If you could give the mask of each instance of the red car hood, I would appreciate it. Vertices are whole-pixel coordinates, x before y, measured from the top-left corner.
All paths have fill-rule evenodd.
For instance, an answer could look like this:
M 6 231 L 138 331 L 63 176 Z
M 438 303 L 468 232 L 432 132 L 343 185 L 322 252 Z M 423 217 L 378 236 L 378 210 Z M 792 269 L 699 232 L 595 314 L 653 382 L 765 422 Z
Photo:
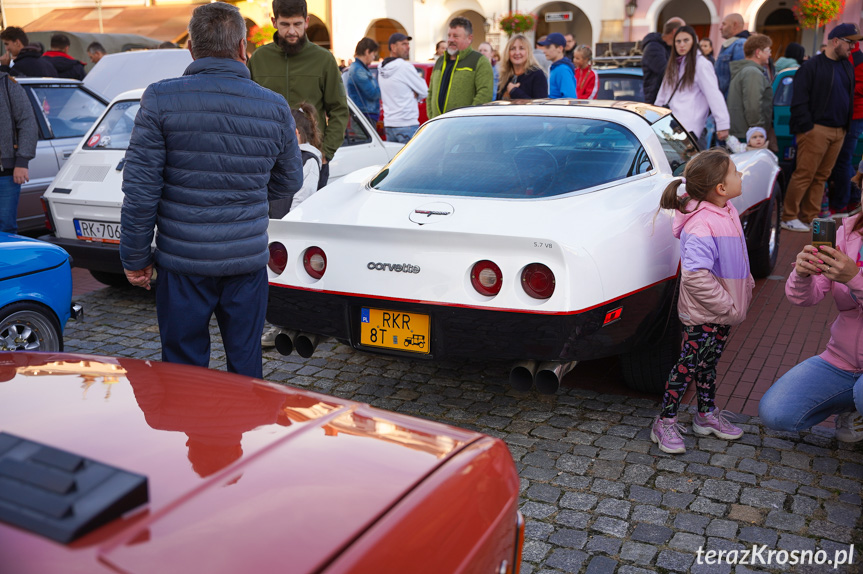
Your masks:
M 0 522 L 0 563 L 3 571 L 19 573 L 119 571 L 128 572 L 260 572 L 276 570 L 302 573 L 320 570 L 398 500 L 456 452 L 483 435 L 379 410 L 365 405 L 222 372 L 148 361 L 62 354 L 0 353 L 0 430 L 149 477 L 149 503 L 67 545 Z

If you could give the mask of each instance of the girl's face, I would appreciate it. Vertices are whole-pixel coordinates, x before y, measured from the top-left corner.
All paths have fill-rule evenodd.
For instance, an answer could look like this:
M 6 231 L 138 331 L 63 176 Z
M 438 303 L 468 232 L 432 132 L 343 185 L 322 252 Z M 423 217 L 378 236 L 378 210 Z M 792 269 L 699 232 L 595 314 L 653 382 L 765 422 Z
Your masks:
M 585 57 L 580 52 L 576 51 L 573 56 L 573 61 L 577 68 L 585 68 L 589 63 Z
M 511 46 L 509 52 L 509 58 L 511 63 L 518 66 L 526 64 L 527 60 L 527 52 L 524 43 L 520 41 L 515 41 Z
M 722 185 L 724 186 L 725 192 L 725 200 L 740 196 L 742 193 L 742 174 L 738 171 L 734 162 L 729 160 L 729 165 L 725 180 Z
M 711 54 L 713 49 L 708 39 L 701 40 L 699 45 L 703 55 L 707 56 Z
M 755 132 L 757 133 L 753 133 L 747 143 L 749 147 L 756 148 L 760 149 L 765 147 L 767 143 L 766 137 L 759 132 Z
M 674 40 L 676 52 L 678 56 L 685 56 L 693 49 L 694 39 L 688 32 L 682 32 L 677 35 Z

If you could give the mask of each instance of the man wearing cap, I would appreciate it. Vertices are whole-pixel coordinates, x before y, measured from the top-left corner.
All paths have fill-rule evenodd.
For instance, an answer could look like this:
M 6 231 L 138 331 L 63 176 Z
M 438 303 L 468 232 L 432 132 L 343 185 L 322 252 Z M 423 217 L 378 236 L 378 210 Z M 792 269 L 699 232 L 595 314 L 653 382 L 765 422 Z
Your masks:
M 410 46 L 411 37 L 400 33 L 393 33 L 389 39 L 390 56 L 382 62 L 379 72 L 379 81 L 384 113 L 384 123 L 387 141 L 396 142 L 407 142 L 419 128 L 419 112 L 418 103 L 428 96 L 428 88 L 424 80 L 409 62 Z
M 432 118 L 454 109 L 491 102 L 493 98 L 493 73 L 490 62 L 480 53 L 471 49 L 472 38 L 472 24 L 466 17 L 455 17 L 449 23 L 446 55 L 436 60 L 432 73 L 430 87 L 430 95 L 427 105 L 428 117 Z
M 538 43 L 545 48 L 546 56 L 551 63 L 549 81 L 549 98 L 577 98 L 575 79 L 575 68 L 573 62 L 564 57 L 565 52 L 566 40 L 562 33 L 550 33 L 545 40 Z
M 804 62 L 795 74 L 791 106 L 790 130 L 797 138 L 797 164 L 786 191 L 781 227 L 790 231 L 809 232 L 811 220 L 818 216 L 825 184 L 839 153 L 852 120 L 852 104 L 854 88 L 854 70 L 848 58 L 852 46 L 863 37 L 855 24 L 844 23 L 835 27 L 828 35 L 828 42 L 823 52 Z

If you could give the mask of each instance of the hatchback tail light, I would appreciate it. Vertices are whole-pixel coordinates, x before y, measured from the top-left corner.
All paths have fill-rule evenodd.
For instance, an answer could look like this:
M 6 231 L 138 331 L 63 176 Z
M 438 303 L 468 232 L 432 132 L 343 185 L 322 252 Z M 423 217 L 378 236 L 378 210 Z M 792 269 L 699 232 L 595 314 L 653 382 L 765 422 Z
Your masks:
M 526 293 L 530 296 L 537 299 L 546 299 L 550 298 L 554 291 L 555 285 L 555 278 L 553 272 L 545 265 L 538 263 L 532 263 L 523 270 L 521 278 L 523 287 Z
M 471 271 L 471 281 L 472 285 L 477 292 L 483 295 L 490 296 L 496 295 L 500 292 L 502 284 L 502 274 L 499 266 L 492 262 L 487 260 L 483 260 L 475 263 Z
M 306 249 L 303 258 L 303 264 L 304 268 L 309 275 L 315 279 L 320 279 L 324 274 L 326 270 L 327 261 L 325 252 L 320 248 L 316 246 L 313 246 Z
M 44 197 L 40 198 L 45 218 L 45 226 L 48 231 L 52 233 L 56 231 L 48 202 Z
M 274 242 L 269 244 L 269 256 L 268 267 L 275 273 L 280 275 L 285 270 L 288 260 L 288 254 L 284 245 L 279 242 Z

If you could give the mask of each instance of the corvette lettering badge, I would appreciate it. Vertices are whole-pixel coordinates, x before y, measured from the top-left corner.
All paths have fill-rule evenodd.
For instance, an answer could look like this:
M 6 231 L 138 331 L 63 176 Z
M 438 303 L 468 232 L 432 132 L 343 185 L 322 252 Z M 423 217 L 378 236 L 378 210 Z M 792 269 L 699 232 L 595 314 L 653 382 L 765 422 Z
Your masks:
M 389 271 L 395 272 L 412 273 L 416 274 L 420 272 L 420 267 L 406 263 L 402 264 L 396 264 L 377 262 L 370 262 L 366 265 L 369 270 Z

